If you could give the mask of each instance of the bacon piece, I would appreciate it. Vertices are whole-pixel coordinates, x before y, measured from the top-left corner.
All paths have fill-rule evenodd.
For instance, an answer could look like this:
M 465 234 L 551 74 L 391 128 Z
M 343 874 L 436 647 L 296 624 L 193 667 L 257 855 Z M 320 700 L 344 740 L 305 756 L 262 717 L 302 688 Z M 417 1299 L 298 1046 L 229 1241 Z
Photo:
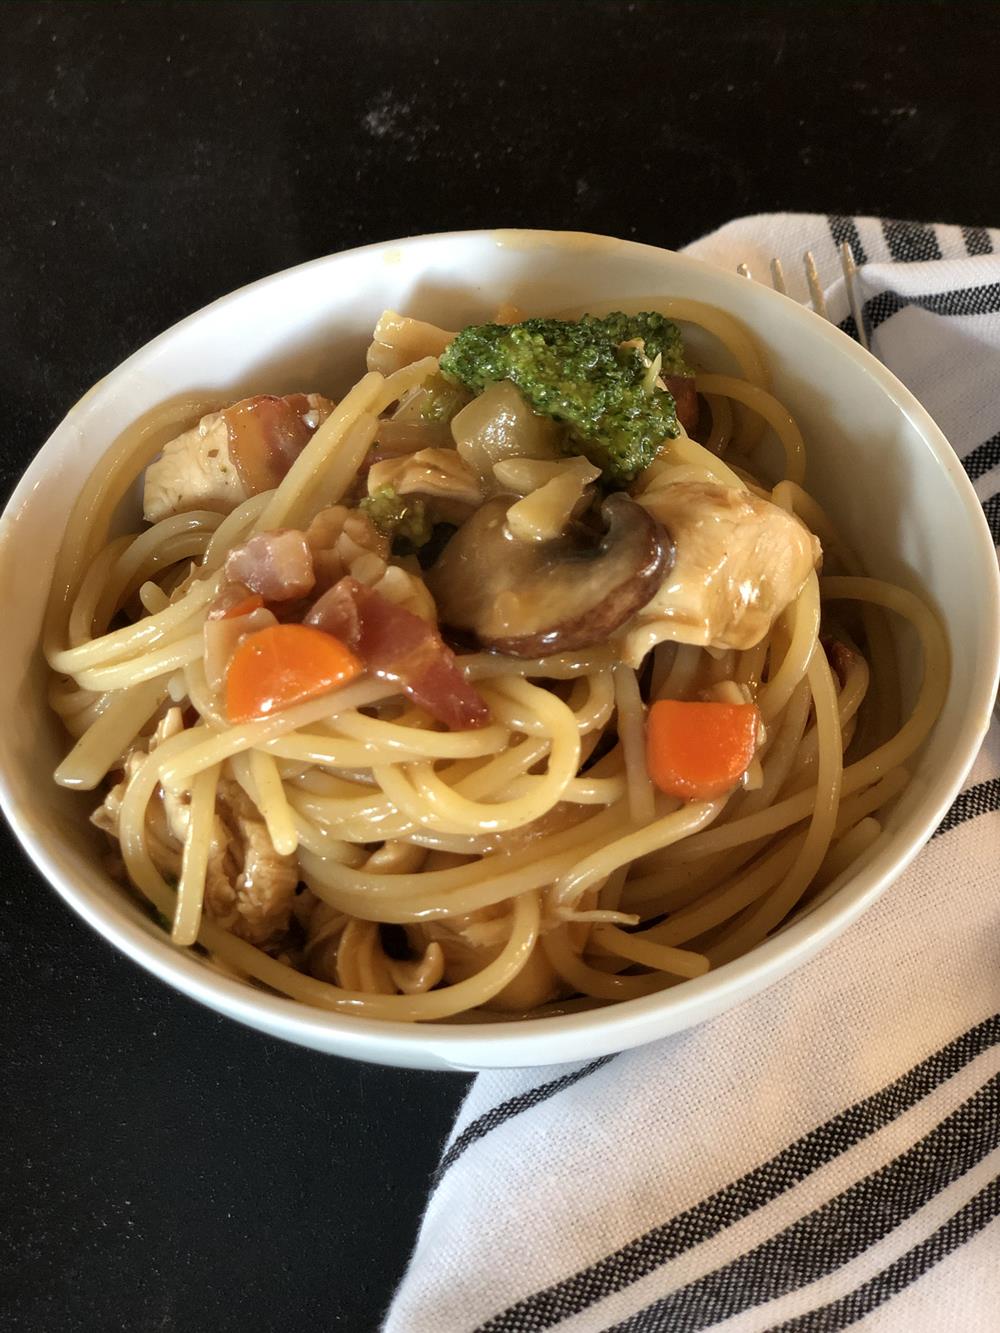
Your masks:
M 304 533 L 294 529 L 279 529 L 255 535 L 229 552 L 225 564 L 226 578 L 234 583 L 241 583 L 268 601 L 286 601 L 305 596 L 314 588 L 315 580 L 312 554 Z
M 333 404 L 321 395 L 292 394 L 283 397 L 259 395 L 239 401 L 221 412 L 228 431 L 229 451 L 233 464 L 249 495 L 272 489 L 280 483 L 319 425 L 332 412 Z
M 344 577 L 315 603 L 304 622 L 333 634 L 356 653 L 371 673 L 399 683 L 407 695 L 452 731 L 483 726 L 490 720 L 486 702 L 460 671 L 453 654 L 432 625 L 351 577 Z
M 663 377 L 664 384 L 674 399 L 677 418 L 689 435 L 697 427 L 700 411 L 694 376 L 667 375 Z

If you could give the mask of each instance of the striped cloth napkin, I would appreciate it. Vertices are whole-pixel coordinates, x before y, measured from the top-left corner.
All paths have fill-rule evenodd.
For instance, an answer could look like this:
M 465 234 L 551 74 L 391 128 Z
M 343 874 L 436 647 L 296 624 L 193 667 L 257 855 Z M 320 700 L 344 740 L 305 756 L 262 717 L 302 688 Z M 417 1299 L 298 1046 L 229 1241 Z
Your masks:
M 484 1073 L 476 1079 L 443 1153 L 412 1260 L 386 1318 L 385 1333 L 536 1333 L 540 1330 L 692 1333 L 704 1329 L 829 1333 L 849 1326 L 900 1333 L 998 1333 L 1000 1319 L 1000 725 L 996 721 L 976 766 L 937 834 L 901 881 L 818 958 L 733 1011 L 643 1049 L 569 1068 Z M 873 350 L 926 405 L 960 454 L 1000 541 L 1000 231 L 819 215 L 764 215 L 735 221 L 689 247 L 689 253 L 730 268 L 742 259 L 763 278 L 771 255 L 782 257 L 793 296 L 804 249 L 812 248 L 822 275 L 838 274 L 837 246 L 846 239 L 855 254 Z M 831 315 L 852 330 L 841 279 L 827 291 Z

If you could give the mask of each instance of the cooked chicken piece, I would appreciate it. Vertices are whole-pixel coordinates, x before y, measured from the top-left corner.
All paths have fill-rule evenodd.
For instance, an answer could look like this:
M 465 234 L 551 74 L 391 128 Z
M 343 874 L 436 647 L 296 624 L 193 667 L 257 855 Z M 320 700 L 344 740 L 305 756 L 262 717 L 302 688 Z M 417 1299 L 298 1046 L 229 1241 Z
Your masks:
M 639 613 L 640 622 L 661 618 L 672 622 L 674 641 L 695 645 L 742 650 L 755 646 L 765 635 L 778 615 L 793 601 L 822 557 L 819 542 L 797 518 L 770 502 L 744 490 L 700 482 L 676 482 L 635 498 L 666 528 L 675 545 L 675 562 L 657 594 Z
M 197 425 L 166 445 L 159 457 L 147 468 L 144 483 L 143 509 L 146 520 L 152 523 L 174 514 L 198 509 L 229 513 L 251 495 L 276 484 L 333 405 L 321 395 L 311 394 L 278 398 L 262 395 L 203 416 Z
M 460 524 L 482 501 L 483 495 L 477 476 L 453 448 L 426 448 L 412 454 L 382 460 L 372 465 L 368 474 L 368 491 L 371 496 L 382 487 L 391 486 L 399 496 L 413 495 L 421 497 L 432 520 Z
M 365 513 L 338 505 L 319 511 L 307 530 L 306 537 L 313 555 L 317 594 L 326 591 L 343 577 L 348 575 L 375 589 L 390 601 L 433 623 L 437 623 L 434 600 L 420 577 L 401 565 L 388 563 L 390 552 L 388 539 L 378 531 Z
M 314 517 L 305 533 L 307 543 L 312 554 L 317 594 L 322 593 L 347 574 L 366 582 L 379 579 L 384 572 L 390 551 L 388 539 L 379 532 L 365 513 L 338 504 L 322 510 Z
M 296 857 L 278 855 L 256 806 L 237 783 L 224 777 L 218 784 L 216 812 L 206 880 L 204 907 L 206 914 L 238 936 L 262 947 L 280 942 L 287 931 L 299 877 Z M 188 831 L 190 812 L 189 799 L 159 788 L 147 807 L 146 840 L 153 862 L 162 875 L 176 881 L 180 875 L 183 847 Z M 117 841 L 120 811 L 127 787 L 150 752 L 184 727 L 180 708 L 170 708 L 149 740 L 136 745 L 125 760 L 123 776 L 92 816 L 92 822 Z
M 161 454 L 147 469 L 144 482 L 143 513 L 147 521 L 156 522 L 171 515 L 195 509 L 202 509 L 228 513 L 249 497 L 249 493 L 234 465 L 230 452 L 227 424 L 221 412 L 213 412 L 202 417 L 198 424 L 166 445 Z
M 217 832 L 210 858 L 205 891 L 205 909 L 208 915 L 237 936 L 262 946 L 282 936 L 287 930 L 299 875 L 297 859 L 294 855 L 280 855 L 276 852 L 260 813 L 240 785 L 228 779 L 219 782 L 217 798 Z M 228 832 L 228 845 L 222 855 L 217 854 L 221 830 Z
M 91 822 L 117 842 L 119 838 L 119 820 L 122 803 L 129 785 L 150 752 L 163 742 L 183 730 L 182 710 L 176 706 L 168 709 L 150 737 L 140 739 L 123 760 L 123 777 L 107 793 L 103 802 L 91 815 Z M 162 800 L 157 796 L 148 803 L 146 818 L 146 842 L 154 864 L 163 876 L 176 880 L 180 872 L 182 845 L 174 838 Z
M 277 854 L 258 809 L 237 782 L 223 777 L 217 786 L 216 813 L 205 886 L 204 909 L 207 915 L 237 936 L 262 947 L 280 940 L 287 930 L 299 876 L 296 856 Z M 181 847 L 186 839 L 190 812 L 188 798 L 163 791 L 161 798 L 171 836 Z

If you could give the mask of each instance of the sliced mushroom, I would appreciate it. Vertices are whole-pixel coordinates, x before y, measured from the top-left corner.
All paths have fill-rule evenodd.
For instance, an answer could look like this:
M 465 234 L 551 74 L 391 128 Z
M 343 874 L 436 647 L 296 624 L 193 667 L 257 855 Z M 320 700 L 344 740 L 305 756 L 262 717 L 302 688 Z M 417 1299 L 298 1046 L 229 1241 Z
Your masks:
M 529 658 L 587 647 L 605 639 L 651 599 L 674 558 L 670 540 L 657 521 L 622 493 L 606 498 L 601 511 L 608 530 L 598 539 L 582 530 L 553 542 L 523 542 L 512 534 L 506 522 L 509 499 L 499 497 L 485 504 L 459 529 L 426 577 L 444 624 L 473 632 L 484 646 L 513 656 Z

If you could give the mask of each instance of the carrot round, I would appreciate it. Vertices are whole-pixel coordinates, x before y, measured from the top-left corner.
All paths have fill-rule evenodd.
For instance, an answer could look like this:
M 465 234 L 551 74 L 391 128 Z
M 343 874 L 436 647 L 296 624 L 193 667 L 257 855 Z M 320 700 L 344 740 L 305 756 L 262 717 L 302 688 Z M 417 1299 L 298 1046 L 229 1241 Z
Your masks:
M 316 697 L 345 684 L 360 674 L 364 668 L 358 658 L 335 637 L 318 629 L 298 624 L 279 624 L 247 635 L 234 652 L 226 677 L 226 709 L 231 722 L 244 722 L 259 719 L 297 703 Z
M 665 700 L 654 703 L 650 710 L 647 729 L 647 766 L 651 780 L 664 793 L 686 801 L 712 799 L 734 788 L 753 759 L 760 721 L 759 711 L 754 704 Z

